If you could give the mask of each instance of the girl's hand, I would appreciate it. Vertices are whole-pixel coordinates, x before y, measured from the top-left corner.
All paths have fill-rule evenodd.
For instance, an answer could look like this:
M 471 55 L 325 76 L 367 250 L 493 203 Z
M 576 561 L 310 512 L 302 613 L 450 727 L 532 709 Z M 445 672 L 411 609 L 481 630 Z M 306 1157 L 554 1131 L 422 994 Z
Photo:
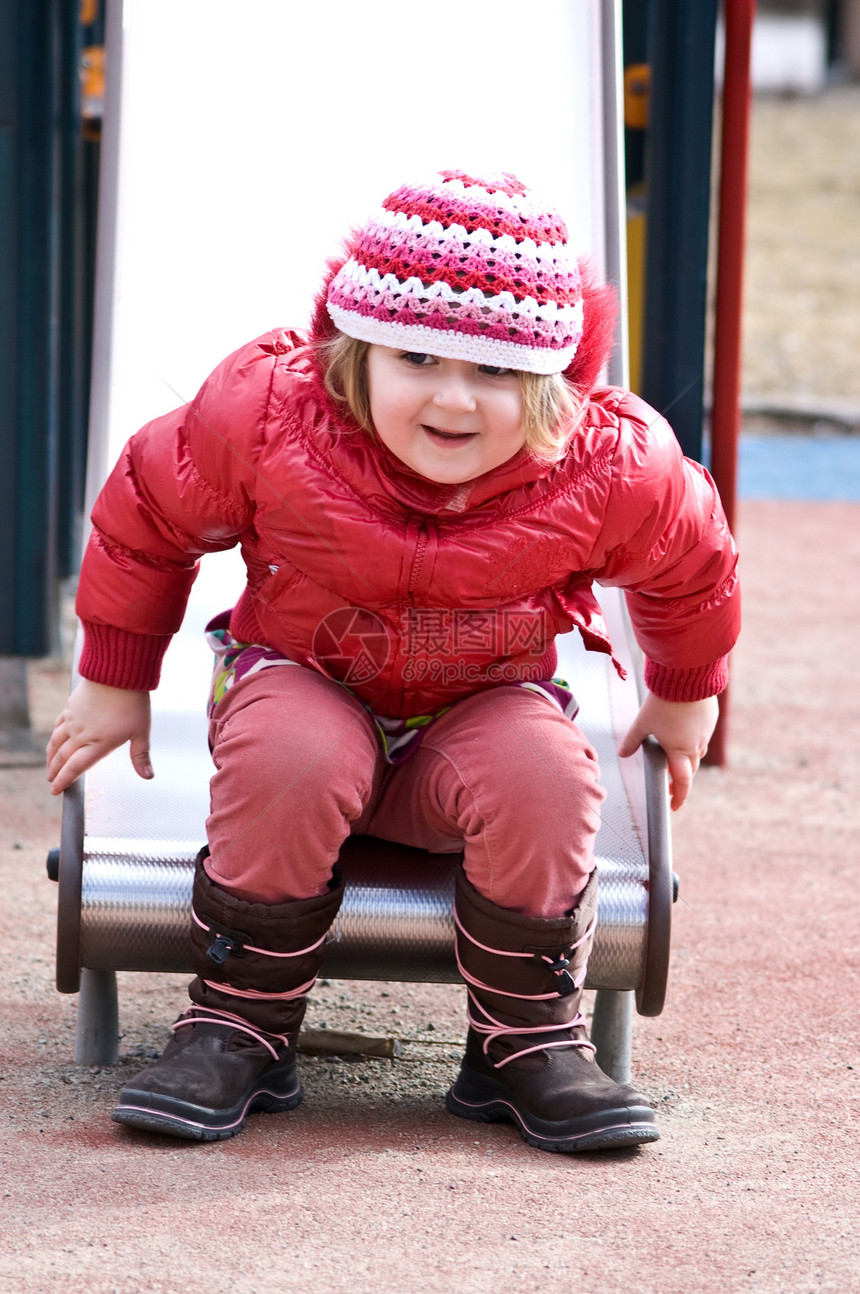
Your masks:
M 150 780 L 154 775 L 149 754 L 150 720 L 150 697 L 148 692 L 135 692 L 81 680 L 71 694 L 65 707 L 57 720 L 47 748 L 47 772 L 52 794 L 57 795 L 66 789 L 83 773 L 111 751 L 129 741 L 132 764 L 139 776 Z
M 717 721 L 719 710 L 717 698 L 713 697 L 693 702 L 675 702 L 663 700 L 649 693 L 642 705 L 636 719 L 618 748 L 620 757 L 628 757 L 636 751 L 648 735 L 653 735 L 666 753 L 670 777 L 671 809 L 678 810 L 687 798 L 693 778 L 706 751 Z

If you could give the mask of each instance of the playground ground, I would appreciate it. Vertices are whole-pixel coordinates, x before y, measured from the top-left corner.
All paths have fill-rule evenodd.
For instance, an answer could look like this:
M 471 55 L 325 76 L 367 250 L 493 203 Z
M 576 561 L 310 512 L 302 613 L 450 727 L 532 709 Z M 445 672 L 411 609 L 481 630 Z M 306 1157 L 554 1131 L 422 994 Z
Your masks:
M 733 658 L 728 767 L 704 769 L 674 826 L 676 867 L 681 876 L 667 1006 L 661 1018 L 635 1021 L 634 1074 L 658 1108 L 662 1140 L 642 1150 L 566 1157 L 532 1150 L 506 1125 L 476 1125 L 447 1116 L 442 1103 L 463 1035 L 462 990 L 452 987 L 330 983 L 316 989 L 308 1023 L 401 1036 L 402 1060 L 303 1058 L 305 1104 L 286 1116 L 253 1116 L 241 1138 L 205 1147 L 146 1136 L 113 1126 L 108 1115 L 119 1087 L 165 1039 L 165 1025 L 182 1006 L 181 976 L 121 977 L 121 1061 L 111 1070 L 80 1069 L 73 1062 L 75 1001 L 53 991 L 55 889 L 44 876 L 44 855 L 59 839 L 59 805 L 48 796 L 42 768 L 24 757 L 0 769 L 0 874 L 5 895 L 0 1068 L 0 1290 L 5 1294 L 259 1294 L 282 1290 L 385 1292 L 416 1286 L 432 1294 L 575 1289 L 587 1294 L 810 1294 L 860 1291 L 860 1185 L 856 1145 L 860 1116 L 858 937 L 860 929 L 860 708 L 856 684 L 860 622 L 860 480 L 857 442 L 820 419 L 814 434 L 747 438 L 738 525 L 745 588 L 746 628 Z M 827 112 L 856 140 L 860 97 L 849 89 L 809 103 L 756 110 L 761 167 L 786 131 L 809 156 Z M 840 394 L 857 408 L 856 332 L 850 366 L 834 345 L 830 373 L 788 367 L 749 392 L 807 400 Z M 31 667 L 32 721 L 44 733 L 66 694 L 67 666 L 47 660 Z M 858 271 L 856 219 L 841 199 L 842 171 L 833 181 L 841 222 L 818 240 L 818 255 L 839 254 L 844 284 Z M 759 259 L 771 249 L 778 281 L 783 229 L 758 223 L 769 182 L 753 179 L 751 280 L 768 283 Z M 765 363 L 770 347 L 805 357 L 813 343 L 782 342 L 786 305 L 781 301 L 768 326 L 751 316 L 750 364 Z M 813 332 L 822 326 L 812 306 L 794 313 Z

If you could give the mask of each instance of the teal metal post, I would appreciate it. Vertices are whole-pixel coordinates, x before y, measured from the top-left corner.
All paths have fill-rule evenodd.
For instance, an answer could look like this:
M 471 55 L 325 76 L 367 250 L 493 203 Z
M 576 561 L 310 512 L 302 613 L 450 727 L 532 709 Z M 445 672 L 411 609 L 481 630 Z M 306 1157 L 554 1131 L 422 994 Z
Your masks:
M 0 657 L 45 655 L 55 648 L 57 636 L 57 579 L 74 571 L 80 553 L 80 516 L 83 504 L 91 326 L 92 258 L 88 234 L 94 224 L 93 166 L 80 137 L 80 53 L 82 38 L 77 5 L 67 0 L 0 0 L 0 455 Z
M 0 42 L 8 61 L 2 75 L 2 154 L 0 236 L 3 281 L 0 285 L 0 429 L 4 467 L 0 484 L 0 656 L 45 654 L 52 649 L 55 624 L 55 530 L 57 470 L 57 335 L 56 231 L 53 216 L 57 158 L 54 131 L 57 44 L 55 40 L 59 0 L 24 5 L 5 0 L 0 7 Z
M 650 116 L 646 149 L 647 203 L 646 275 L 642 386 L 641 395 L 658 411 L 666 414 L 687 456 L 702 460 L 708 245 L 710 216 L 711 156 L 717 0 L 654 0 L 649 16 L 651 77 Z

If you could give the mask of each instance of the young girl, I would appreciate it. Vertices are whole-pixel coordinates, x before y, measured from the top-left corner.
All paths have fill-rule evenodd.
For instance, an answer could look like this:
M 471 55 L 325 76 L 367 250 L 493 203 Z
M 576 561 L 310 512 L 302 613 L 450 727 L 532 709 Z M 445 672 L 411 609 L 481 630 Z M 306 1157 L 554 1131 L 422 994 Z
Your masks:
M 132 438 L 97 501 L 77 601 L 86 636 L 78 684 L 57 723 L 48 748 L 48 776 L 58 794 L 109 751 L 128 741 L 136 772 L 149 779 L 149 696 L 203 554 L 241 544 L 248 583 L 236 607 L 209 626 L 217 660 L 211 705 L 211 809 L 193 891 L 191 1002 L 163 1055 L 125 1088 L 113 1117 L 118 1123 L 210 1141 L 240 1132 L 248 1109 L 289 1110 L 302 1099 L 295 1068 L 295 1040 L 342 892 L 335 862 L 346 835 L 357 831 L 435 851 L 464 851 L 455 902 L 457 957 L 470 997 L 467 1054 L 447 1101 L 451 1113 L 476 1120 L 511 1119 L 530 1143 L 550 1151 L 612 1148 L 656 1140 L 653 1112 L 644 1096 L 599 1071 L 579 1007 L 597 911 L 593 847 L 602 796 L 594 754 L 574 722 L 575 701 L 553 681 L 555 634 L 577 628 L 590 649 L 612 651 L 591 584 L 622 585 L 645 661 L 646 699 L 619 752 L 627 757 L 652 733 L 668 753 L 673 808 L 682 805 L 711 734 L 739 619 L 734 547 L 709 476 L 682 456 L 667 423 L 626 390 L 593 388 L 611 343 L 615 299 L 570 252 L 564 221 L 510 174 L 489 180 L 446 171 L 423 184 L 400 187 L 350 243 L 345 263 L 331 263 L 308 338 L 277 330 L 243 347 L 215 370 L 191 405 L 154 420 Z

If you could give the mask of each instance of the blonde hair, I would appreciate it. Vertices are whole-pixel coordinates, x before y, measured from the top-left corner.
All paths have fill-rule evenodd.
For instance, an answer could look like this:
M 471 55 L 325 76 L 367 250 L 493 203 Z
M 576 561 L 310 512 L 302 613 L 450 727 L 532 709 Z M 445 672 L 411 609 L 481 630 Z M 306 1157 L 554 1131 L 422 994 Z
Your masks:
M 562 457 L 572 429 L 580 417 L 585 401 L 581 393 L 567 382 L 561 374 L 543 375 L 517 370 L 522 392 L 523 428 L 526 445 L 534 457 L 544 463 L 554 463 Z M 370 343 L 339 333 L 320 347 L 326 390 L 335 401 L 347 406 L 358 425 L 369 432 L 373 432 L 366 372 L 366 358 Z

